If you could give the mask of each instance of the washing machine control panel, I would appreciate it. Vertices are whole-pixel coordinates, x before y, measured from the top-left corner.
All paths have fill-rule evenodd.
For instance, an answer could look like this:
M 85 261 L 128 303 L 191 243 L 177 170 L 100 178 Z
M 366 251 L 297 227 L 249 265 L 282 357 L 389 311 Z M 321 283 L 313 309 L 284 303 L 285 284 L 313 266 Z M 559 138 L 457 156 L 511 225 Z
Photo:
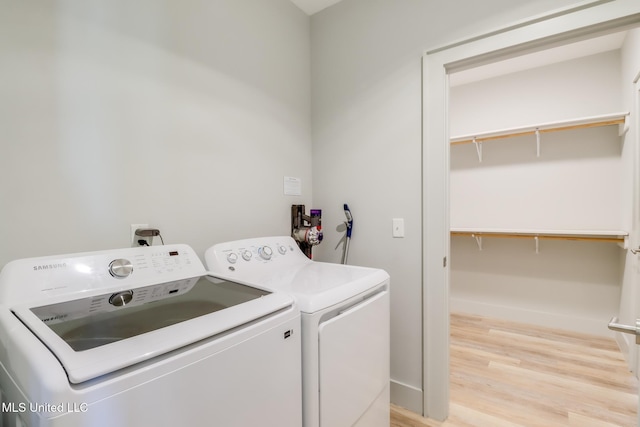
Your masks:
M 186 245 L 176 244 L 158 246 L 127 248 L 97 252 L 82 253 L 17 260 L 7 264 L 2 273 L 11 285 L 0 288 L 0 300 L 6 303 L 16 304 L 27 301 L 35 301 L 77 294 L 84 295 L 93 290 L 108 290 L 112 289 L 112 293 L 148 285 L 198 276 L 205 274 L 206 270 L 193 249 Z M 118 300 L 122 301 L 128 297 L 124 296 Z M 22 285 L 29 282 L 29 286 Z

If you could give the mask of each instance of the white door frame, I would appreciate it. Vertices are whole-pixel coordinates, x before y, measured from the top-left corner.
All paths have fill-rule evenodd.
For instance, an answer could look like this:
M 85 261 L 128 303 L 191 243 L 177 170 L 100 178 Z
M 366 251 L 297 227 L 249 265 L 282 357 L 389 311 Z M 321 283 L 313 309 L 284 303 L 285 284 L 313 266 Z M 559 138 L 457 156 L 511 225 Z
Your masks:
M 499 60 L 630 27 L 637 26 L 640 21 L 640 0 L 592 0 L 537 16 L 491 32 L 429 51 L 423 57 L 423 122 L 422 130 L 423 206 L 423 416 L 439 420 L 447 419 L 449 409 L 449 261 L 450 254 L 449 239 L 449 184 L 448 73 L 474 67 Z
M 629 244 L 633 251 L 627 255 L 627 260 L 633 266 L 632 271 L 636 273 L 632 279 L 634 293 L 635 311 L 631 314 L 635 317 L 631 320 L 640 317 L 640 272 L 639 261 L 640 255 L 632 252 L 640 250 L 640 72 L 638 72 L 633 82 L 634 86 L 633 100 L 634 110 L 635 118 L 632 123 L 633 129 L 634 146 L 633 158 L 632 211 L 631 226 Z M 625 335 L 623 338 L 628 347 L 630 370 L 635 374 L 637 378 L 640 378 L 640 364 L 639 347 L 635 343 L 635 338 Z M 639 421 L 640 424 L 640 388 L 639 391 Z

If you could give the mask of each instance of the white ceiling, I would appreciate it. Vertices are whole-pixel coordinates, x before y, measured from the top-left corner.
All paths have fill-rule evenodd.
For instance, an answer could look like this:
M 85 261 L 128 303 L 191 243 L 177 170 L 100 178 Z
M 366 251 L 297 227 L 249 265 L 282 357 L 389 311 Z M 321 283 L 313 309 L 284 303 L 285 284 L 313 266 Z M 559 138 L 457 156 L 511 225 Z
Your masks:
M 305 12 L 309 16 L 326 8 L 342 0 L 289 0 Z

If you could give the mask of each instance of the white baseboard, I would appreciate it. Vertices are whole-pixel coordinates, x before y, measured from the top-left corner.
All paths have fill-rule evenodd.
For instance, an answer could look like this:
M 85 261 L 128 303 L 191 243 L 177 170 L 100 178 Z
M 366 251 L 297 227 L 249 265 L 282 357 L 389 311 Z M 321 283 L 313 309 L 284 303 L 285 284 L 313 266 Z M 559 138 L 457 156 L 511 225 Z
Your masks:
M 421 415 L 423 414 L 423 392 L 422 390 L 406 384 L 391 380 L 390 387 L 391 403 Z
M 546 327 L 558 328 L 577 332 L 609 337 L 613 338 L 615 334 L 607 328 L 609 318 L 606 314 L 600 318 L 590 318 L 566 313 L 539 311 L 529 309 L 515 306 L 510 307 L 501 305 L 454 298 L 450 298 L 450 308 L 452 312 L 468 313 L 525 323 Z

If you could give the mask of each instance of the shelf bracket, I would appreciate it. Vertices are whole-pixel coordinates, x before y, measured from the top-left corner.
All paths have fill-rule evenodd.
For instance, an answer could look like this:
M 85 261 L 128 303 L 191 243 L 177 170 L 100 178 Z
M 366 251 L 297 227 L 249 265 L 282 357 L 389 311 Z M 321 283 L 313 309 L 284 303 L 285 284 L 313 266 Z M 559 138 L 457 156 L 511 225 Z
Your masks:
M 482 144 L 481 140 L 479 143 L 476 139 L 476 137 L 474 137 L 473 140 L 474 145 L 475 145 L 479 161 L 480 162 L 482 162 Z
M 474 234 L 470 235 L 475 239 L 478 246 L 479 251 L 482 251 L 482 236 L 478 236 Z
M 621 136 L 625 135 L 628 131 L 630 127 L 629 119 L 629 115 L 627 114 L 624 118 L 624 123 L 619 123 L 618 135 Z
M 535 246 L 535 250 L 536 254 L 539 254 L 539 236 L 534 236 Z
M 539 128 L 536 128 L 535 132 L 536 138 L 536 151 L 537 157 L 540 157 L 540 133 Z
M 624 241 L 618 243 L 618 246 L 623 249 L 629 249 L 629 236 L 628 235 L 624 236 Z M 633 254 L 636 254 L 633 249 L 630 249 Z M 639 250 L 640 252 L 640 247 Z

